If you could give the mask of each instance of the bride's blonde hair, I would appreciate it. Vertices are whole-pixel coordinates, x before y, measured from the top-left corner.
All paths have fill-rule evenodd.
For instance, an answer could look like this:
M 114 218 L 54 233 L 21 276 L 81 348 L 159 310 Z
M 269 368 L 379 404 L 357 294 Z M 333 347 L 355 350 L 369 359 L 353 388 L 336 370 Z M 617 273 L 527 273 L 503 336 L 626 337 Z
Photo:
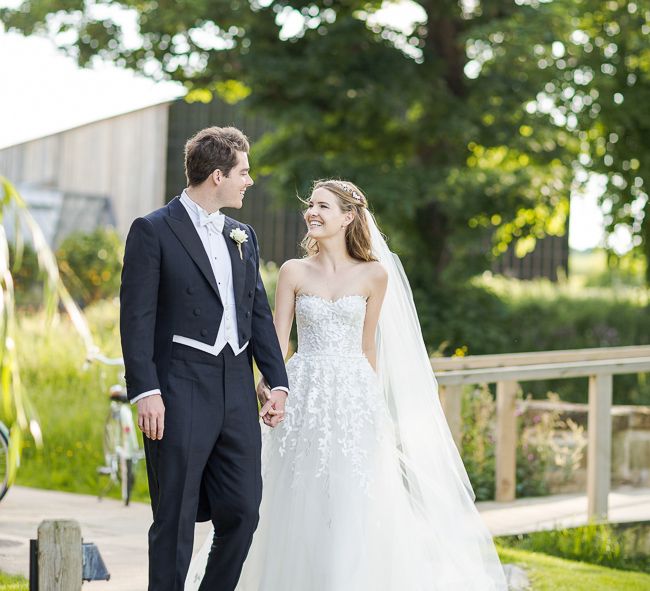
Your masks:
M 367 200 L 361 189 L 351 182 L 333 179 L 315 181 L 312 187 L 312 193 L 318 189 L 323 188 L 329 191 L 337 197 L 339 206 L 343 212 L 354 212 L 353 221 L 346 227 L 345 236 L 346 245 L 349 255 L 355 259 L 367 262 L 377 260 L 372 252 L 370 232 L 364 210 L 367 208 Z M 313 256 L 319 252 L 318 242 L 307 235 L 303 238 L 301 245 L 307 256 Z

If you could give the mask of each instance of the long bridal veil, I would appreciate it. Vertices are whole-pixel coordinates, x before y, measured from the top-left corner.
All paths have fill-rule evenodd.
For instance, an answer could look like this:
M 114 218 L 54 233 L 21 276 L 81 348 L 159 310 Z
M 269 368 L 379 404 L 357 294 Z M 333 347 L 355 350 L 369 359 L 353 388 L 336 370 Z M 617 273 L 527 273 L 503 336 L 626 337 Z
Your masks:
M 421 329 L 408 280 L 398 257 L 390 251 L 370 211 L 366 210 L 374 254 L 388 272 L 388 285 L 379 321 L 377 335 L 377 366 L 380 382 L 394 423 L 404 485 L 407 489 L 412 506 L 424 524 L 430 550 L 445 549 L 445 555 L 454 556 L 467 575 L 474 574 L 476 582 L 484 580 L 485 589 L 507 589 L 505 578 L 490 535 L 474 504 L 475 496 L 468 476 L 448 426 L 439 400 L 437 383 L 422 336 Z

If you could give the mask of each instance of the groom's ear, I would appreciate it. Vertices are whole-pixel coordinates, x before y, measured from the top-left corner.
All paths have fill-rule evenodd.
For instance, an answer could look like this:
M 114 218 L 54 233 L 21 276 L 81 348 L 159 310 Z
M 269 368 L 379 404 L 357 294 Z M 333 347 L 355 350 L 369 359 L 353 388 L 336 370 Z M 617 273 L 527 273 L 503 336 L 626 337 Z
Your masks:
M 220 169 L 216 169 L 212 172 L 211 176 L 214 183 L 218 186 L 223 178 L 224 177 L 223 173 Z

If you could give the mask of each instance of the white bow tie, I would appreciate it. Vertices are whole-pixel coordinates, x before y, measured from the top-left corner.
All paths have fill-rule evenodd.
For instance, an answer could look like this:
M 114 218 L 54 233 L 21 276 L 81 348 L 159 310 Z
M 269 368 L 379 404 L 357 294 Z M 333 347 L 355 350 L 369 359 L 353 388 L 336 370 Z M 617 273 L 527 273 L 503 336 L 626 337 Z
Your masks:
M 200 227 L 211 224 L 214 230 L 222 234 L 223 230 L 225 221 L 225 215 L 218 211 L 208 214 L 204 210 L 199 210 L 199 223 Z

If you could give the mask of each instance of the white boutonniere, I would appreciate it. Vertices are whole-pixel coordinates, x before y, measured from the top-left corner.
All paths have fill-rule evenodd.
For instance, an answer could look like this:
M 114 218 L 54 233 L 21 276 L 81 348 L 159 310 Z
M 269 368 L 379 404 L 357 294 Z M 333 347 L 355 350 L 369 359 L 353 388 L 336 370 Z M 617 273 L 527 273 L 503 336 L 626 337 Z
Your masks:
M 240 228 L 235 228 L 230 232 L 229 236 L 237 245 L 240 256 L 239 258 L 243 260 L 242 248 L 242 244 L 248 241 L 248 236 L 246 232 Z

